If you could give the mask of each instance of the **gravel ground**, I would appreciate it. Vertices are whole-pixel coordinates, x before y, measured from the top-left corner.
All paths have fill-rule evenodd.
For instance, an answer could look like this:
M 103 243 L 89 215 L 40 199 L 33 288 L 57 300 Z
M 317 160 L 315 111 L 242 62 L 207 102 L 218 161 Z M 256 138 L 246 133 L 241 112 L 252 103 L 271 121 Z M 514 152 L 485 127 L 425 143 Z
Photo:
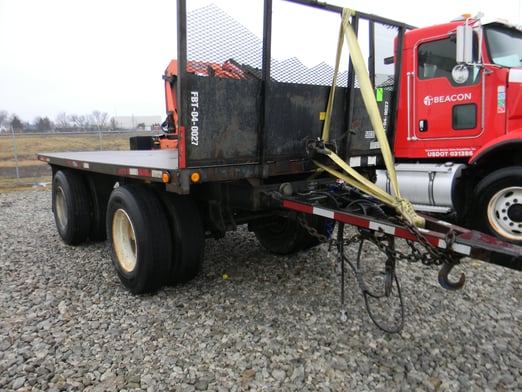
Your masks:
M 266 253 L 246 229 L 229 234 L 222 240 L 207 240 L 204 270 L 195 280 L 187 284 L 163 289 L 154 295 L 132 296 L 120 284 L 111 263 L 107 243 L 96 243 L 75 247 L 64 246 L 55 230 L 49 190 L 0 194 L 0 390 L 86 390 L 93 391 L 118 390 L 235 391 L 250 390 L 273 391 L 378 391 L 401 390 L 434 391 L 505 391 L 522 390 L 521 308 L 522 284 L 521 273 L 470 260 L 460 267 L 467 275 L 467 286 L 459 292 L 448 292 L 437 285 L 435 269 L 415 264 L 400 263 L 399 275 L 406 305 L 406 322 L 401 334 L 386 334 L 370 321 L 351 275 L 347 292 L 348 321 L 342 322 L 339 316 L 339 276 L 326 257 L 326 246 L 322 245 L 310 251 L 287 257 L 276 257 Z

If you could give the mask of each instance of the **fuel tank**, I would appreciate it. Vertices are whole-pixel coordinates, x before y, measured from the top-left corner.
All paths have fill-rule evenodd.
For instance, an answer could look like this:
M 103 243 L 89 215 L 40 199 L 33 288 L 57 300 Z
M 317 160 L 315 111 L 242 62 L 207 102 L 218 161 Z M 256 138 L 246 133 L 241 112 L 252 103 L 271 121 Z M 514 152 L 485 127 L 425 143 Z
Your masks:
M 446 213 L 453 210 L 452 192 L 455 181 L 460 175 L 461 171 L 467 165 L 461 164 L 456 164 L 452 162 L 444 163 L 400 163 L 395 165 L 401 196 L 407 199 L 413 204 L 415 209 L 420 211 Z M 390 180 L 386 170 L 377 170 L 377 177 L 376 184 L 381 188 L 392 194 Z

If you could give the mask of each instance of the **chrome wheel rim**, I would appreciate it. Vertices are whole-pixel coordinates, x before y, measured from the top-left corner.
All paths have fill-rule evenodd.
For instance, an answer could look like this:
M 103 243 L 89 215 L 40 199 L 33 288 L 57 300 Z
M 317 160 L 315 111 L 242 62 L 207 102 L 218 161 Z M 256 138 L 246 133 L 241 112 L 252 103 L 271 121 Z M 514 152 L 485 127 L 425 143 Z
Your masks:
M 522 187 L 518 187 L 508 187 L 501 190 L 494 194 L 489 203 L 487 212 L 489 222 L 493 229 L 502 236 L 510 240 L 517 241 L 522 241 Z

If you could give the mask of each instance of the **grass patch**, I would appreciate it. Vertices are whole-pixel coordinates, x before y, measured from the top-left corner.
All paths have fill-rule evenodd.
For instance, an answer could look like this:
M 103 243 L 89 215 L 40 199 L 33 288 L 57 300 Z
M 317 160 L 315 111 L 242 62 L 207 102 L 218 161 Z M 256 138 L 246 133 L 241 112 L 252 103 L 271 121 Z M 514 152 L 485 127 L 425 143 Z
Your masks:
M 90 151 L 103 150 L 108 151 L 129 150 L 129 136 L 150 135 L 152 133 L 126 132 L 112 132 L 110 133 L 102 133 L 101 138 L 98 133 L 73 134 L 49 134 L 29 135 L 17 134 L 14 141 L 12 135 L 0 135 L 0 192 L 7 192 L 31 189 L 35 187 L 48 187 L 51 181 L 51 173 L 50 166 L 37 160 L 37 154 L 43 152 L 76 151 Z M 15 141 L 17 159 L 15 161 Z

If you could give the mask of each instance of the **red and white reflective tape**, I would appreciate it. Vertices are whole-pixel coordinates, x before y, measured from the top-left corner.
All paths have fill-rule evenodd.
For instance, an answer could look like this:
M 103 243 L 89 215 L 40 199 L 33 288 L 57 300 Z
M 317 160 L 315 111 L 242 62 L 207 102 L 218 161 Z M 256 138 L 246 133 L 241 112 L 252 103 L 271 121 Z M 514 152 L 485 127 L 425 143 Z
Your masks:
M 144 168 L 129 168 L 123 167 L 118 169 L 118 174 L 122 176 L 148 177 L 153 178 L 162 179 L 163 177 L 163 171 L 161 170 L 150 169 Z
M 387 224 L 336 210 L 320 207 L 310 205 L 288 200 L 283 200 L 283 207 L 297 211 L 303 212 L 309 214 L 320 216 L 359 227 L 382 232 L 398 237 L 410 240 L 417 240 L 416 236 L 406 229 Z M 424 234 L 426 239 L 434 246 L 439 248 L 446 249 L 447 247 L 446 241 L 440 237 L 442 234 L 423 229 L 418 229 Z M 460 254 L 471 255 L 471 247 L 463 244 L 453 243 L 452 249 Z
M 73 160 L 67 160 L 67 164 L 69 167 L 80 168 L 88 170 L 90 168 L 90 164 L 87 162 L 81 162 Z

